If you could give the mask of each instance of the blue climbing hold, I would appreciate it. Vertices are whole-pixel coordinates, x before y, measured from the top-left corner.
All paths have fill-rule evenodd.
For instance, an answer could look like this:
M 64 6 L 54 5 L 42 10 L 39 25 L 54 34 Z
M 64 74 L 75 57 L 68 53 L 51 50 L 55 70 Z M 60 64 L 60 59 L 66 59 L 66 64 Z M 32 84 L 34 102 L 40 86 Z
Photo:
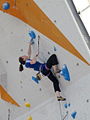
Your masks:
M 68 107 L 70 107 L 70 103 L 69 102 Z
M 66 104 L 64 104 L 64 107 L 67 108 L 69 106 Z
M 74 120 L 76 117 L 77 112 L 73 112 L 71 115 Z
M 32 80 L 38 84 L 39 84 L 39 81 L 36 77 L 32 76 Z
M 70 103 L 68 104 L 66 104 L 68 103 L 64 104 L 65 109 L 66 108 L 70 107 Z
M 6 3 L 3 3 L 2 7 L 4 10 L 8 10 L 10 8 L 10 4 L 8 2 L 4 2 Z
M 64 78 L 65 80 L 70 81 L 70 77 L 68 69 L 66 65 L 64 64 L 62 69 L 60 73 Z
M 29 34 L 29 36 L 32 38 L 30 39 L 35 39 L 36 37 L 36 35 L 34 31 L 30 31 Z

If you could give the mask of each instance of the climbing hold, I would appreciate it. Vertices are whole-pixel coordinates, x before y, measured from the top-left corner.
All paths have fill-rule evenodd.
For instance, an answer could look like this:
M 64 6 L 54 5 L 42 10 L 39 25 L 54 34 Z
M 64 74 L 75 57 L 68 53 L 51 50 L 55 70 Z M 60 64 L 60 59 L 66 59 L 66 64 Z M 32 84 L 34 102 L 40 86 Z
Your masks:
M 64 107 L 67 108 L 68 107 L 67 104 L 64 104 Z
M 70 103 L 69 102 L 68 107 L 70 107 Z
M 39 81 L 36 77 L 32 76 L 32 80 L 36 82 L 38 85 L 39 83 Z
M 26 101 L 26 98 L 24 98 L 24 101 Z
M 28 120 L 32 120 L 32 116 L 30 116 L 26 119 Z
M 74 120 L 76 117 L 77 112 L 73 112 L 71 115 Z
M 56 20 L 53 21 L 56 23 Z
M 48 51 L 49 56 L 50 54 L 50 52 Z
M 79 63 L 75 64 L 78 66 L 79 66 Z
M 8 10 L 10 8 L 10 4 L 8 2 L 4 2 L 6 3 L 3 3 L 2 7 L 4 10 Z
M 56 47 L 54 45 L 54 51 L 57 51 Z
M 35 31 L 31 31 L 30 30 L 29 35 L 31 38 L 30 43 L 33 44 L 34 44 L 34 40 L 36 37 L 35 33 L 33 32 Z
M 8 63 L 8 61 L 5 62 Z
M 35 33 L 33 32 L 35 31 L 31 31 L 30 30 L 29 35 L 31 38 L 31 39 L 35 39 L 36 37 Z
M 87 99 L 86 101 L 88 104 L 89 100 L 89 99 Z
M 29 102 L 26 102 L 25 105 L 26 107 L 30 108 L 31 106 Z
M 66 104 L 68 103 L 64 104 L 65 109 L 66 108 L 70 107 L 70 103 L 68 104 Z
M 23 49 L 19 50 L 22 52 L 23 52 Z
M 70 81 L 70 77 L 68 69 L 66 65 L 64 64 L 60 73 L 64 78 L 65 80 Z
M 42 91 L 41 87 L 39 90 Z

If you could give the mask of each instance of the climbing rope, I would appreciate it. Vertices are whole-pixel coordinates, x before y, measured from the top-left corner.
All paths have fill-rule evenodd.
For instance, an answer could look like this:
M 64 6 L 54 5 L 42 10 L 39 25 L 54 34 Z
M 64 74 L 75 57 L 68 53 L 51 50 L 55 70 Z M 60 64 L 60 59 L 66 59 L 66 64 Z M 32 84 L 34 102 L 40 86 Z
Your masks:
M 67 110 L 64 109 L 71 105 L 68 105 L 69 102 L 67 103 L 67 98 L 66 101 L 58 101 L 59 102 L 60 120 L 66 120 L 66 118 L 67 118 L 69 113 Z M 63 91 L 63 96 L 66 96 Z M 61 87 L 61 84 L 59 80 L 59 83 Z M 62 108 L 62 105 L 63 105 L 63 108 Z M 65 97 L 66 98 L 66 97 Z M 65 106 L 66 105 L 66 106 Z M 65 108 L 64 107 L 65 107 Z
M 62 120 L 62 110 L 60 101 L 58 101 L 59 103 L 59 108 L 60 116 L 60 120 Z
M 63 120 L 65 120 L 65 119 L 68 115 L 69 112 L 67 110 L 65 117 L 64 115 Z
M 39 50 L 40 45 L 39 47 L 39 44 L 40 36 L 38 34 L 38 56 L 40 51 Z
M 61 102 L 59 100 L 59 106 L 60 116 L 60 120 L 65 120 L 69 113 L 67 110 L 65 115 L 62 114 Z
M 10 109 L 8 109 L 8 120 L 10 120 Z

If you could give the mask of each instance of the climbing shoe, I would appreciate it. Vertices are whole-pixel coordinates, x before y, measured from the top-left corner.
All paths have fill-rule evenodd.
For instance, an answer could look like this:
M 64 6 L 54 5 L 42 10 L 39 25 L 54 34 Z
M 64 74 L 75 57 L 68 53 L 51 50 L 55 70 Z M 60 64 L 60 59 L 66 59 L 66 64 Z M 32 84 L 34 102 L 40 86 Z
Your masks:
M 36 74 L 36 78 L 39 80 L 43 79 L 42 78 L 41 74 L 40 73 L 40 72 Z
M 56 100 L 61 101 L 65 101 L 67 99 L 65 98 L 64 98 L 61 96 L 56 98 L 58 99 Z

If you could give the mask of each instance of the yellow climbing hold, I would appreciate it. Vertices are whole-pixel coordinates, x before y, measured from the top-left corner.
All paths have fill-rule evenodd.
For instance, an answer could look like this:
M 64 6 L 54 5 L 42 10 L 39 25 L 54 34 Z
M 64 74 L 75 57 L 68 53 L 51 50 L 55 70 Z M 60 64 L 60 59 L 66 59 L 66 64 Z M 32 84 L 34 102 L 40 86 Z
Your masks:
M 32 117 L 30 116 L 26 119 L 28 120 L 32 120 Z
M 29 102 L 26 102 L 25 105 L 26 107 L 30 108 L 31 106 Z

